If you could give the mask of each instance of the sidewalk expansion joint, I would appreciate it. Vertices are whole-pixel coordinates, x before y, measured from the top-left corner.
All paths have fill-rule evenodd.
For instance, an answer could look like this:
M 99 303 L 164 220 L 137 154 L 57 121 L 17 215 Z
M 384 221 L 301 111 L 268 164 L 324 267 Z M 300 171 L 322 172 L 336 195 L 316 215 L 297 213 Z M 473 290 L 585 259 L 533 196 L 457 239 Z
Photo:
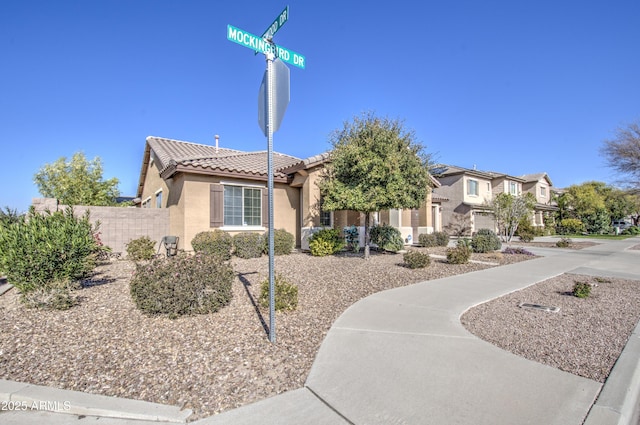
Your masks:
M 321 397 L 313 390 L 308 386 L 304 387 L 315 396 L 318 400 L 343 419 L 349 424 L 351 425 L 355 425 L 355 423 L 346 417 L 340 412 L 334 408 L 334 407 Z

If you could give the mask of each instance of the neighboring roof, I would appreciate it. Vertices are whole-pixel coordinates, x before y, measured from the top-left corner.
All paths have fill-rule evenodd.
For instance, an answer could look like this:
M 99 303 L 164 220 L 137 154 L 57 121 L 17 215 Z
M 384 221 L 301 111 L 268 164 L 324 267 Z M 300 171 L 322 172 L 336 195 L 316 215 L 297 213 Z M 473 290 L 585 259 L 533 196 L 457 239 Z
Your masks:
M 546 179 L 549 185 L 553 185 L 551 180 L 547 173 L 544 172 L 540 173 L 528 174 L 520 176 L 525 182 L 537 182 L 541 180 L 542 179 Z
M 475 169 L 470 169 L 452 165 L 440 164 L 433 168 L 435 178 L 463 174 L 491 180 L 498 178 L 506 178 L 517 181 L 524 182 L 524 180 L 520 177 L 513 176 L 503 173 L 491 171 L 483 171 Z
M 246 152 L 214 146 L 150 136 L 146 140 L 146 145 L 140 177 L 138 191 L 140 197 L 149 163 L 152 159 L 157 162 L 157 166 L 163 179 L 169 178 L 178 172 L 232 176 L 262 180 L 266 180 L 268 176 L 267 151 Z M 287 179 L 287 174 L 281 171 L 301 162 L 298 158 L 273 151 L 274 179 L 282 181 Z
M 301 170 L 306 170 L 315 166 L 323 164 L 330 160 L 330 151 L 326 151 L 326 152 L 309 157 L 305 159 L 301 160 L 297 163 L 290 166 L 281 171 L 289 174 L 294 173 Z
M 432 202 L 448 202 L 450 199 L 447 197 L 443 195 L 438 194 L 434 192 L 432 192 Z

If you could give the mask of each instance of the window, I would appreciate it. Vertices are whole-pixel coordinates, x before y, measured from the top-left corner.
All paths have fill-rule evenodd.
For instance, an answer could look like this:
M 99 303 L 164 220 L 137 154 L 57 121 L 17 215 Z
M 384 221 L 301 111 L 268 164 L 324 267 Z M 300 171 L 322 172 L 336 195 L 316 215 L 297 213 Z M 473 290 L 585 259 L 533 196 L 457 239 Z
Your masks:
M 149 197 L 143 201 L 142 204 L 142 208 L 150 208 L 151 200 L 151 198 Z
M 320 226 L 325 227 L 330 227 L 332 226 L 331 219 L 331 211 L 325 211 L 322 207 L 323 203 L 323 199 L 321 196 L 319 203 L 318 203 L 320 211 L 319 216 L 320 222 Z
M 541 197 L 542 197 L 546 198 L 547 194 L 546 189 L 546 187 L 540 187 L 540 193 Z
M 478 180 L 468 179 L 467 182 L 467 195 L 479 196 L 479 191 Z
M 518 193 L 517 183 L 515 182 L 509 182 L 509 193 L 512 195 L 517 195 Z
M 225 226 L 260 226 L 262 219 L 261 215 L 262 207 L 261 202 L 262 194 L 261 189 L 236 186 L 225 185 L 224 188 L 223 213 Z
M 156 204 L 156 208 L 162 208 L 162 190 L 158 190 L 155 195 Z

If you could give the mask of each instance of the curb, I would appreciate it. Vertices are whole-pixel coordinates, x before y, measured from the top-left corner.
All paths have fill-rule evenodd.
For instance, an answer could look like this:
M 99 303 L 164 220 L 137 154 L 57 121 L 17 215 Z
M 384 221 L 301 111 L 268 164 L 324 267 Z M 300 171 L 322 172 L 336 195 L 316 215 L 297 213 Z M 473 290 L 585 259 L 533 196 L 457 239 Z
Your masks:
M 634 329 L 595 402 L 585 418 L 584 425 L 637 425 L 640 414 L 640 322 Z
M 43 411 L 75 415 L 106 417 L 110 418 L 178 423 L 185 423 L 187 419 L 192 413 L 191 409 L 182 410 L 178 407 L 142 401 L 105 396 L 35 385 L 0 379 L 0 401 L 16 407 L 10 410 Z

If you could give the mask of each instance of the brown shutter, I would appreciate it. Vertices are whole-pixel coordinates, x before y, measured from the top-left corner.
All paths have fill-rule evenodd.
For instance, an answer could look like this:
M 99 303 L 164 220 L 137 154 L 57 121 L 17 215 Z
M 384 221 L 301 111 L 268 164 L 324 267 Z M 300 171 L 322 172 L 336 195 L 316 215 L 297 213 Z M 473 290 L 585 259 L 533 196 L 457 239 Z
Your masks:
M 268 221 L 269 217 L 268 216 L 269 211 L 268 206 L 268 190 L 264 188 L 262 190 L 261 188 L 262 194 L 262 226 L 266 228 L 267 228 L 269 224 Z
M 223 186 L 220 184 L 210 184 L 210 227 L 214 228 L 218 228 L 223 226 L 224 222 L 223 196 Z

